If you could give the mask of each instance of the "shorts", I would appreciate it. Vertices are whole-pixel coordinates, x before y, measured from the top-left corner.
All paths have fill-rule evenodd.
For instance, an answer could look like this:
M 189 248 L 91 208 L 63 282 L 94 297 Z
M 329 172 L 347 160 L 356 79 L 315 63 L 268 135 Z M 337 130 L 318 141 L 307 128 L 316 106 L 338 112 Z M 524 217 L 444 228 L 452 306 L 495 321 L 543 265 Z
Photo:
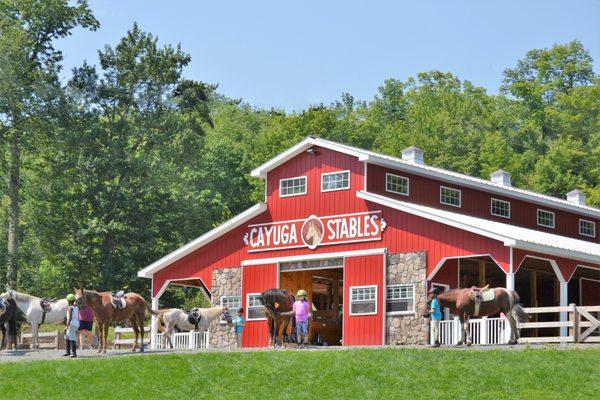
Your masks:
M 79 331 L 86 330 L 91 332 L 93 327 L 93 321 L 80 321 Z
M 296 331 L 298 336 L 302 335 L 304 336 L 308 336 L 308 320 L 304 321 L 297 321 L 296 324 Z

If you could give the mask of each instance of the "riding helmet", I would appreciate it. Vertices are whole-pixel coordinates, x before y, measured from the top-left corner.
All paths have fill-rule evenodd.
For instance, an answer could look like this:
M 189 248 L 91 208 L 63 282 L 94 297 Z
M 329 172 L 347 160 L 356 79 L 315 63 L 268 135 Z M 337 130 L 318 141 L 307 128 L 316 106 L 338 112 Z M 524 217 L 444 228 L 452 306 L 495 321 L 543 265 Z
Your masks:
M 76 298 L 74 294 L 71 293 L 66 296 L 66 300 L 70 302 L 76 300 Z
M 307 293 L 306 290 L 303 289 L 299 289 L 297 293 L 297 297 L 298 297 L 302 296 L 307 297 Z

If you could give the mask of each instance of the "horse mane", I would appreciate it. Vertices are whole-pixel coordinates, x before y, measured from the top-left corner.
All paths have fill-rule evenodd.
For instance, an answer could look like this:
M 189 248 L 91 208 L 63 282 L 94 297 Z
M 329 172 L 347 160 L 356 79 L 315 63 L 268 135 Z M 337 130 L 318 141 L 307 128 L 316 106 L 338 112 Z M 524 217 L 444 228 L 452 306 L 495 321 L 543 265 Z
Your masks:
M 33 299 L 34 300 L 41 300 L 41 298 L 28 294 L 16 291 L 17 290 L 11 290 L 14 294 L 15 300 L 21 302 L 29 302 Z
M 286 297 L 291 294 L 287 291 L 282 289 L 268 289 L 259 295 L 259 299 L 264 306 L 269 307 L 274 307 L 276 302 L 280 302 L 282 298 L 286 298 Z M 292 297 L 293 299 L 293 294 Z

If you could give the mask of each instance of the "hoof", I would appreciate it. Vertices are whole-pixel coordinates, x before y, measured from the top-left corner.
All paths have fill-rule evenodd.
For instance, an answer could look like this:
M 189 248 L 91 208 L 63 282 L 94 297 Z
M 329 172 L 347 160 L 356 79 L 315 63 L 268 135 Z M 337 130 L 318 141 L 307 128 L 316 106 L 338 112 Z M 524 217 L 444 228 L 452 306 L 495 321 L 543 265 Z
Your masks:
M 467 342 L 466 344 L 467 346 L 471 346 L 473 344 L 471 342 Z
M 463 346 L 464 343 L 461 341 L 459 341 L 456 345 L 457 346 L 459 346 L 457 347 Z

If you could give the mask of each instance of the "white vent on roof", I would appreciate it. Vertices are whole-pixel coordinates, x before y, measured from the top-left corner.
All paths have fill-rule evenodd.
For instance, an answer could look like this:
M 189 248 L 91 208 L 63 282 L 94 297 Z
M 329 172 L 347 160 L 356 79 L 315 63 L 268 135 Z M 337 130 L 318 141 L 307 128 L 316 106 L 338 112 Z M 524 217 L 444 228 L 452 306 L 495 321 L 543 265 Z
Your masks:
M 567 200 L 568 201 L 575 204 L 580 205 L 586 205 L 585 197 L 585 193 L 582 192 L 576 189 L 574 189 L 566 194 Z
M 410 146 L 402 151 L 402 158 L 403 160 L 417 164 L 423 165 L 424 163 L 424 156 L 423 158 L 424 152 L 420 149 L 414 146 Z
M 508 172 L 501 169 L 500 169 L 492 173 L 491 174 L 491 181 L 494 183 L 501 185 L 510 187 L 511 185 L 511 174 Z

